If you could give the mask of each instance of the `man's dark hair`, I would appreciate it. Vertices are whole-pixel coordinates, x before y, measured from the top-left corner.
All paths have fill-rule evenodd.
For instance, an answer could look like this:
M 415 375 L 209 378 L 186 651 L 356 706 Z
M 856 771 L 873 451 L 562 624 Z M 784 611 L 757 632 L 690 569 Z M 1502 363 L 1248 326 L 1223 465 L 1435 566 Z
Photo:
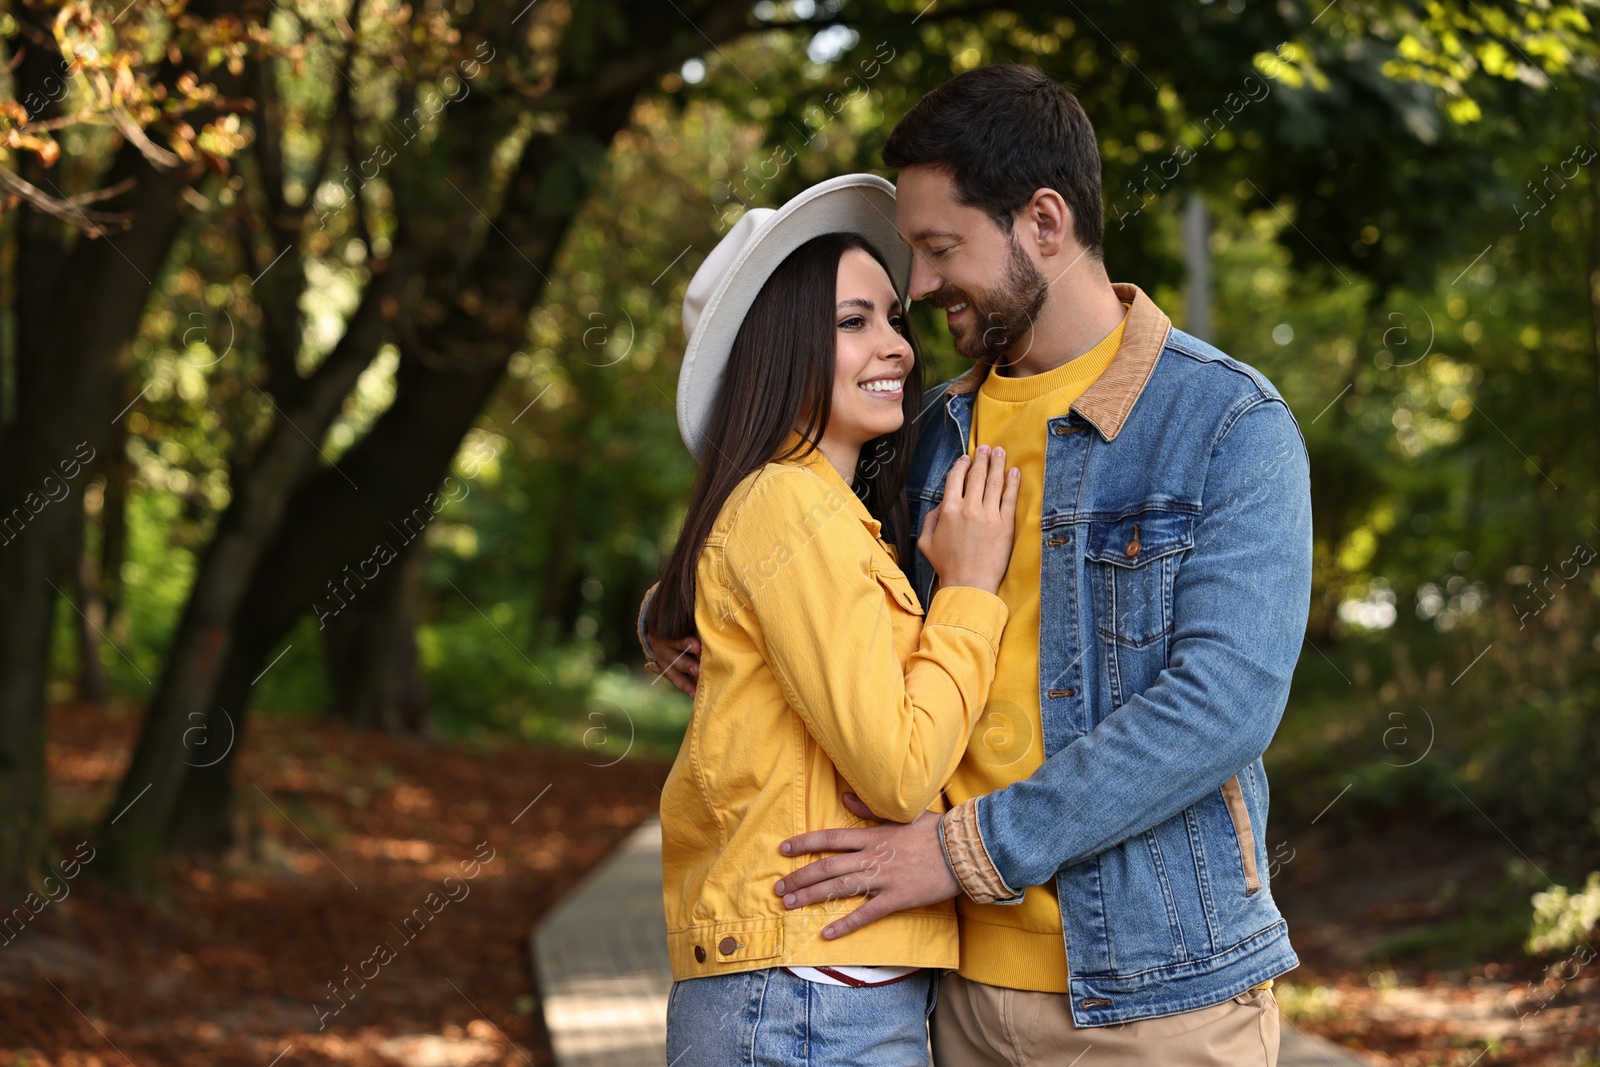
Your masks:
M 1016 64 L 985 66 L 957 76 L 927 94 L 897 123 L 882 153 L 885 166 L 898 170 L 911 166 L 933 166 L 950 174 L 961 202 L 983 209 L 1008 233 L 1016 215 L 1038 188 L 1051 188 L 1061 195 L 1073 213 L 1075 237 L 1092 255 L 1102 259 L 1103 219 L 1100 157 L 1091 122 L 1074 95 L 1035 68 Z

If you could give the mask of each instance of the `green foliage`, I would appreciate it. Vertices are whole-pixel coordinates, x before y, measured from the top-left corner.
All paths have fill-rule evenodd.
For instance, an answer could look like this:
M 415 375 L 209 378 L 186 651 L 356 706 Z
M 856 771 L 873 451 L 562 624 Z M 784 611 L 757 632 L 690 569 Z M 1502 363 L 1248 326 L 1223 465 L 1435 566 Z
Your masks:
M 1600 872 L 1591 872 L 1583 888 L 1575 893 L 1564 886 L 1553 886 L 1532 896 L 1533 920 L 1526 944 L 1528 953 L 1540 955 L 1565 951 L 1587 941 L 1600 919 Z
M 1329 822 L 1401 811 L 1443 812 L 1577 872 L 1594 868 L 1600 831 L 1596 565 L 1575 565 L 1578 545 L 1600 546 L 1600 390 L 1593 309 L 1600 180 L 1580 148 L 1595 143 L 1593 4 L 1101 4 L 1091 14 L 1040 2 L 1000 9 L 887 2 L 753 4 L 754 33 L 711 49 L 635 103 L 631 124 L 604 155 L 577 129 L 557 144 L 568 164 L 543 190 L 554 203 L 591 172 L 599 184 L 570 231 L 526 339 L 467 446 L 490 443 L 497 458 L 429 528 L 420 646 L 439 721 L 456 733 L 494 730 L 611 753 L 622 736 L 670 752 L 688 701 L 623 669 L 636 663 L 635 608 L 670 547 L 694 474 L 673 415 L 683 286 L 745 206 L 772 206 L 830 174 L 878 167 L 887 130 L 929 88 L 982 62 L 1029 61 L 1075 88 L 1096 124 L 1104 158 L 1108 265 L 1185 323 L 1179 212 L 1193 194 L 1212 211 L 1213 342 L 1267 373 L 1295 410 L 1312 456 L 1316 573 L 1310 639 L 1272 762 L 1279 806 L 1304 822 L 1350 783 Z M 128 456 L 134 465 L 123 607 L 105 660 L 120 693 L 148 696 L 203 545 L 273 411 L 261 391 L 265 318 L 254 281 L 269 260 L 241 246 L 236 225 L 248 184 L 229 173 L 207 187 L 219 211 L 194 217 L 132 347 Z M 286 193 L 316 195 L 328 218 L 308 235 L 301 372 L 320 363 L 401 220 L 414 227 L 454 225 L 455 215 L 414 210 L 451 197 L 446 161 L 411 147 L 364 190 L 372 247 L 359 239 L 337 166 L 311 191 L 339 78 L 306 41 L 283 84 Z M 366 17 L 352 63 L 360 142 L 378 143 L 401 106 L 398 54 L 436 80 L 470 50 L 460 29 L 485 10 L 442 5 L 406 19 Z M 541 7 L 521 25 L 544 46 L 527 72 L 490 62 L 479 80 L 546 77 L 558 53 L 579 70 L 606 62 L 631 31 L 606 4 Z M 259 685 L 262 706 L 310 714 L 327 700 L 316 627 L 308 618 Z M 333 460 L 362 436 L 393 398 L 393 350 L 375 360 L 320 447 Z M 473 94 L 431 124 L 417 144 L 473 144 L 482 96 Z M 340 57 L 345 43 L 327 12 L 272 16 L 275 48 L 313 31 Z M 935 315 L 915 310 L 932 381 L 963 369 Z M 72 617 L 61 612 L 57 672 L 70 673 Z M 539 111 L 518 133 L 560 121 Z
M 1440 886 L 1431 904 L 1439 913 L 1428 922 L 1415 925 L 1392 937 L 1368 953 L 1367 961 L 1385 971 L 1392 963 L 1404 961 L 1435 969 L 1469 968 L 1486 959 L 1504 959 L 1514 955 L 1521 946 L 1530 919 L 1529 888 L 1542 882 L 1539 872 L 1525 861 L 1508 862 L 1497 882 L 1486 892 L 1465 893 L 1455 882 Z
M 1358 833 L 1396 821 L 1413 833 L 1445 825 L 1496 850 L 1522 855 L 1559 878 L 1561 872 L 1592 870 L 1600 856 L 1600 785 L 1592 774 L 1600 753 L 1600 655 L 1594 636 L 1600 614 L 1593 591 L 1575 587 L 1521 631 L 1509 606 L 1502 602 L 1443 633 L 1427 633 L 1414 614 L 1386 630 L 1309 651 L 1302 661 L 1283 723 L 1266 759 L 1273 782 L 1294 783 L 1274 790 L 1275 820 L 1302 828 L 1338 798 L 1317 825 Z
M 503 734 L 534 742 L 585 750 L 593 763 L 608 764 L 630 753 L 673 754 L 688 720 L 689 701 L 664 684 L 653 686 L 621 668 L 605 668 L 593 642 L 538 648 L 529 657 L 505 634 L 522 630 L 498 604 L 499 620 L 464 617 L 423 627 L 418 640 L 439 726 L 447 733 L 465 738 L 483 734 Z
M 253 706 L 275 713 L 307 718 L 322 718 L 330 704 L 325 658 L 316 620 L 309 615 L 304 617 L 285 640 L 282 648 L 274 650 L 268 657 L 252 690 Z
M 1308 986 L 1279 979 L 1274 983 L 1273 994 L 1283 1018 L 1293 1024 L 1316 1023 L 1335 1018 L 1339 1015 L 1339 1008 L 1332 990 L 1324 986 L 1312 985 Z
M 148 699 L 162 667 L 164 649 L 176 627 L 194 575 L 194 553 L 174 542 L 181 537 L 185 500 L 173 492 L 143 491 L 131 494 L 127 510 L 127 548 L 121 576 L 124 594 L 121 611 L 116 614 L 98 652 L 112 692 L 136 700 Z M 76 674 L 77 643 L 71 634 L 81 622 L 69 599 L 64 599 L 57 612 L 57 634 L 53 644 L 55 672 L 65 679 Z

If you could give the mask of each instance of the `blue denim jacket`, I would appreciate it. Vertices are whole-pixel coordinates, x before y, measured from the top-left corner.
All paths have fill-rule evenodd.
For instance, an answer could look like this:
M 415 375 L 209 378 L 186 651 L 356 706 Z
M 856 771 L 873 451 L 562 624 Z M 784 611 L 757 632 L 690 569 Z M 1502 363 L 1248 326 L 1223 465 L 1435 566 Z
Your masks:
M 1049 421 L 1041 523 L 1040 702 L 1046 761 L 1031 777 L 973 801 L 981 849 L 1016 903 L 1023 887 L 1054 882 L 1062 914 L 1073 1019 L 1078 1026 L 1096 1026 L 1177 1013 L 1221 1002 L 1299 965 L 1270 889 L 1265 834 L 1269 791 L 1261 757 L 1284 711 L 1309 607 L 1312 549 L 1308 456 L 1298 426 L 1283 399 L 1260 373 L 1180 330 L 1135 286 L 1117 285 L 1118 296 L 1131 307 L 1123 344 L 1108 369 L 1066 413 Z M 942 497 L 946 473 L 968 441 L 975 391 L 989 367 L 983 364 L 925 394 L 920 435 L 907 486 L 913 531 Z M 935 573 L 917 551 L 912 578 L 926 604 Z

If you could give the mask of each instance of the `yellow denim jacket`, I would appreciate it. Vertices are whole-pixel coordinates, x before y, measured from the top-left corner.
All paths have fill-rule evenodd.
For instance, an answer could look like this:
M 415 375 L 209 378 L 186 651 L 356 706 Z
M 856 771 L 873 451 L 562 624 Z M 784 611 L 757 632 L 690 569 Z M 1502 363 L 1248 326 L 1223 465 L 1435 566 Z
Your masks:
M 1007 609 L 998 596 L 972 587 L 941 588 L 926 613 L 866 507 L 819 450 L 798 459 L 770 463 L 743 479 L 724 504 L 697 563 L 696 625 L 703 649 L 691 722 L 662 794 L 664 893 L 672 974 L 676 980 L 784 965 L 897 965 L 954 968 L 958 962 L 957 918 L 950 902 L 896 914 L 837 940 L 822 939 L 822 926 L 863 902 L 857 898 L 786 910 L 772 885 L 815 857 L 784 857 L 778 843 L 808 830 L 862 824 L 841 803 L 848 788 L 883 818 L 907 822 L 928 808 L 944 809 L 941 791 L 955 769 L 986 701 Z

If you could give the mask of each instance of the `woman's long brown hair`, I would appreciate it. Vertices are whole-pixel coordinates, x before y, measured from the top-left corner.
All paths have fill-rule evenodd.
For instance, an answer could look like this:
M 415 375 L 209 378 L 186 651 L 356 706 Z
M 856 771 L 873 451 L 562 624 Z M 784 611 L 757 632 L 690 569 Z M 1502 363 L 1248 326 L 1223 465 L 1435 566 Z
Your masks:
M 740 480 L 766 463 L 810 453 L 830 418 L 836 357 L 838 264 L 847 249 L 862 249 L 884 266 L 881 255 L 859 235 L 836 232 L 813 239 L 791 253 L 771 275 L 752 304 L 735 340 L 711 414 L 706 452 L 680 534 L 646 614 L 645 631 L 656 637 L 675 640 L 695 633 L 696 568 L 699 555 L 724 503 Z M 902 561 L 907 560 L 911 541 L 903 489 L 915 439 L 922 380 L 920 360 L 915 358 L 903 384 L 903 426 L 862 445 L 853 485 L 872 515 L 882 524 L 883 539 L 896 546 Z M 793 429 L 799 429 L 806 442 L 784 455 L 779 454 Z M 907 318 L 902 329 L 916 353 Z

